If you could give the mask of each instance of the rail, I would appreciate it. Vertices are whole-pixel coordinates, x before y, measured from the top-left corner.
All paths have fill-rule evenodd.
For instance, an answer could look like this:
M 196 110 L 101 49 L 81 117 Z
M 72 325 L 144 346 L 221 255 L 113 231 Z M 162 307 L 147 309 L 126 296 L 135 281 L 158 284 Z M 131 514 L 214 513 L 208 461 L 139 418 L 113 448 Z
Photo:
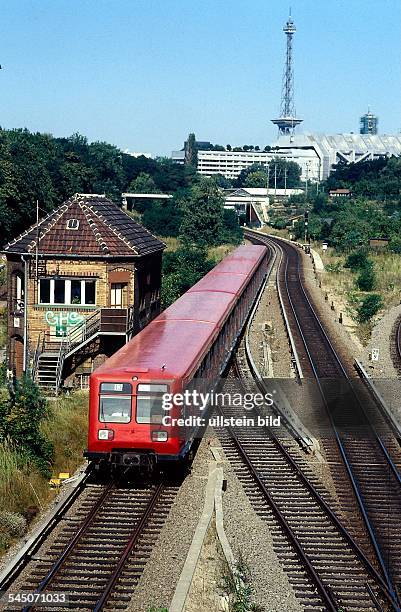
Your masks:
M 82 492 L 87 484 L 92 472 L 92 468 L 88 468 L 77 480 L 73 489 L 57 509 L 52 512 L 44 525 L 37 531 L 34 534 L 12 560 L 10 565 L 5 568 L 0 576 L 0 591 L 6 591 L 18 577 L 22 571 L 31 560 L 41 547 L 52 531 L 62 520 L 66 513 Z
M 344 464 L 356 499 L 379 564 L 387 583 L 389 591 L 396 605 L 397 610 L 401 609 L 393 582 L 391 578 L 372 524 L 357 480 L 354 475 L 352 466 L 347 453 L 346 446 L 338 430 L 328 406 L 325 392 L 321 384 L 318 373 L 300 322 L 290 295 L 288 295 L 290 305 L 312 370 L 322 397 L 336 440 Z M 384 458 L 392 473 L 395 471 L 397 481 L 400 483 L 400 476 L 385 446 L 376 434 L 363 406 L 353 388 L 348 375 L 333 345 L 327 335 L 307 295 L 301 278 L 300 267 L 300 260 L 298 255 L 296 275 L 301 297 L 305 301 L 329 349 L 345 379 L 349 382 L 350 389 L 377 441 Z M 263 239 L 269 243 L 273 239 L 259 234 L 259 239 Z M 289 294 L 286 268 L 285 282 L 286 290 Z M 279 239 L 274 236 L 274 242 Z

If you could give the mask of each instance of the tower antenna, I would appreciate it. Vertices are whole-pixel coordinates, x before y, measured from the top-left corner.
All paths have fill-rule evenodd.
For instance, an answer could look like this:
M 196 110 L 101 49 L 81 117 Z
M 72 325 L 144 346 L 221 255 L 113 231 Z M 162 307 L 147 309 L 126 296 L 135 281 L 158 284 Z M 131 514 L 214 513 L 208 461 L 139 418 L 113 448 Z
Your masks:
M 288 135 L 293 133 L 296 126 L 300 124 L 303 120 L 296 117 L 294 97 L 294 81 L 293 58 L 293 39 L 296 29 L 294 22 L 291 15 L 291 7 L 288 20 L 283 29 L 287 38 L 286 55 L 286 59 L 283 77 L 280 116 L 278 119 L 273 119 L 272 122 L 279 127 L 279 135 Z

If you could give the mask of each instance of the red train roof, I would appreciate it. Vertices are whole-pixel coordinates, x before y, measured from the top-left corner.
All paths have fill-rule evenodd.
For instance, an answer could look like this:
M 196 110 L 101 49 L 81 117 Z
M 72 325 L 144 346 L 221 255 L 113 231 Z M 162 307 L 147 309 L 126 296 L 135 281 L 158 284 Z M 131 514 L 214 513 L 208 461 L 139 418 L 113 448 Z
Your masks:
M 203 292 L 187 292 L 168 308 L 157 317 L 156 322 L 167 320 L 189 320 L 206 321 L 216 323 L 223 321 L 226 313 L 230 310 L 230 306 L 235 302 L 235 296 L 230 292 L 225 293 L 217 292 L 216 293 L 210 292 L 206 294 Z
M 147 326 L 128 343 L 118 351 L 94 372 L 94 376 L 100 376 L 104 381 L 107 374 L 115 376 L 139 373 L 142 379 L 173 378 L 187 375 L 201 356 L 218 331 L 218 326 L 212 322 L 173 320 L 155 320 Z
M 260 260 L 266 252 L 266 247 L 262 246 L 244 246 L 239 247 L 225 258 L 187 292 L 190 293 L 201 291 L 224 292 L 235 294 L 240 293 L 249 276 L 257 266 Z
M 104 380 L 107 375 L 119 375 L 126 376 L 127 372 L 132 373 L 141 373 L 141 378 L 172 378 L 188 375 L 217 334 L 219 329 L 230 312 L 238 293 L 265 254 L 266 248 L 262 246 L 241 246 L 231 253 L 200 281 L 148 325 L 130 341 L 95 371 L 94 376 L 98 375 Z M 237 272 L 231 272 L 234 267 Z

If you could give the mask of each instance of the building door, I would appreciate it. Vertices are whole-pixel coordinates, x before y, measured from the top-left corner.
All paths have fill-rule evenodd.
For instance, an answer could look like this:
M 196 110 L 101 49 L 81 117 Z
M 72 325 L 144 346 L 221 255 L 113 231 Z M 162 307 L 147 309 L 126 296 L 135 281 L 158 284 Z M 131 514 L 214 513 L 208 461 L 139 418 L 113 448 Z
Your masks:
M 110 304 L 111 308 L 127 308 L 127 283 L 111 283 Z
M 21 376 L 23 372 L 23 352 L 24 348 L 23 344 L 23 340 L 20 336 L 15 336 L 11 338 L 11 369 L 14 371 L 17 378 Z

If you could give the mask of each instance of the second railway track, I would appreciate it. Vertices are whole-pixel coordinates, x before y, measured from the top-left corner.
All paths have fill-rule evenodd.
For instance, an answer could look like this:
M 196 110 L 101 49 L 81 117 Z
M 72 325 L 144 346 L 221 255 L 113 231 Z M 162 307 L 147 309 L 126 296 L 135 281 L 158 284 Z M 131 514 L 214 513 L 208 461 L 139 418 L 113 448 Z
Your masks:
M 342 497 L 344 505 L 354 509 L 356 503 L 381 572 L 394 598 L 398 598 L 401 581 L 401 481 L 399 471 L 401 460 L 399 445 L 385 422 L 380 419 L 374 401 L 356 381 L 349 369 L 349 364 L 343 363 L 324 329 L 305 289 L 299 253 L 294 245 L 272 238 L 248 233 L 247 237 L 254 241 L 260 242 L 282 250 L 283 260 L 278 277 L 278 283 L 291 332 L 295 343 L 302 375 L 307 379 L 316 381 L 326 407 L 326 418 L 331 425 L 333 436 L 321 437 L 328 458 L 336 468 L 338 489 L 353 490 L 354 502 L 350 504 L 347 494 Z
M 82 611 L 119 610 L 126 609 L 173 502 L 179 487 L 163 481 L 146 485 L 110 481 L 106 484 L 88 484 L 73 505 L 62 518 L 58 532 L 48 538 L 27 566 L 10 586 L 9 590 L 38 594 L 55 593 L 68 594 L 68 608 Z M 6 610 L 20 610 L 21 606 L 8 604 Z M 23 608 L 24 612 L 36 609 L 33 603 Z M 56 609 L 65 609 L 60 605 Z

